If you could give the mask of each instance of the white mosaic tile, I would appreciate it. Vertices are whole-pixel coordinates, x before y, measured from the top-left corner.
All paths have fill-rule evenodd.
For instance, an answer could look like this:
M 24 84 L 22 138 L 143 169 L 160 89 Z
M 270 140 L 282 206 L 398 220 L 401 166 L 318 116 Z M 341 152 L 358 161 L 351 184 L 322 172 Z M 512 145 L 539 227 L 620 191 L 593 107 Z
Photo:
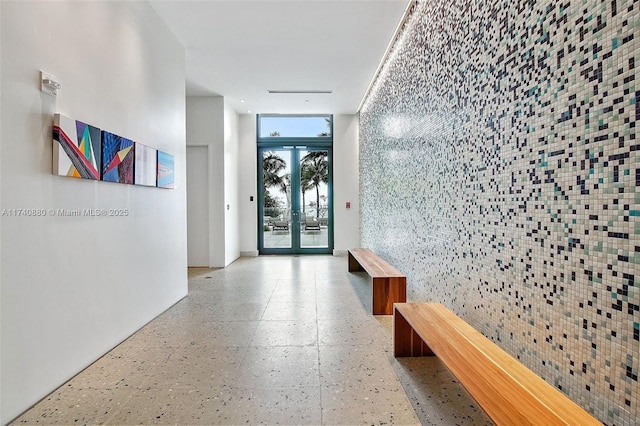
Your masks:
M 418 1 L 362 109 L 360 119 L 360 153 L 362 241 L 407 275 L 409 300 L 442 302 L 606 424 L 633 424 L 640 418 L 638 373 L 640 369 L 640 146 L 636 137 L 640 114 L 640 36 L 640 1 L 474 1 Z

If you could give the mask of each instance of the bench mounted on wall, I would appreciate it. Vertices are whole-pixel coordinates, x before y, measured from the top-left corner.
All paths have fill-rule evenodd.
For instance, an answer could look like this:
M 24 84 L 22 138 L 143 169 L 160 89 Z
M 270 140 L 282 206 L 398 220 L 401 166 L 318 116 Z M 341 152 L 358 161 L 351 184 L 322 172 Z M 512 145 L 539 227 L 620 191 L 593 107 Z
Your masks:
M 395 305 L 393 339 L 394 357 L 405 357 L 435 355 L 441 360 L 497 425 L 603 425 L 599 421 L 557 389 L 545 381 L 441 304 L 437 303 L 400 303 Z
M 348 250 L 348 271 L 366 271 L 372 278 L 373 295 L 372 312 L 375 315 L 393 315 L 393 303 L 406 302 L 406 276 L 402 274 L 392 266 L 370 250 L 362 248 Z

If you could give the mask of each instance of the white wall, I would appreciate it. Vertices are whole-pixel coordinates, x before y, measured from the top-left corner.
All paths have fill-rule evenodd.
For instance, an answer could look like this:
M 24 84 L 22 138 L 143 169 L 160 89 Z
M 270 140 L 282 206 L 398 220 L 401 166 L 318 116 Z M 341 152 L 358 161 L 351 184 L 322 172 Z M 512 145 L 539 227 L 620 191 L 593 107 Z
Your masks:
M 239 164 L 239 118 L 237 113 L 225 100 L 224 107 L 224 187 L 225 209 L 225 236 L 224 240 L 225 246 L 225 266 L 237 259 L 240 255 L 240 245 L 239 176 L 240 171 Z
M 2 209 L 128 209 L 127 217 L 62 217 L 49 214 L 39 217 L 1 216 L 1 390 L 1 423 L 6 423 L 186 295 L 185 128 L 184 50 L 146 2 L 41 2 L 1 2 L 1 115 L 1 205 Z M 168 190 L 52 176 L 52 116 L 58 112 L 174 154 L 177 190 Z M 55 74 L 63 85 L 57 99 L 39 92 L 39 69 Z
M 239 144 L 238 131 L 238 115 L 225 101 L 222 96 L 208 96 L 204 97 L 187 97 L 186 104 L 187 126 L 187 146 L 207 146 L 209 154 L 209 179 L 208 183 L 209 199 L 209 267 L 224 267 L 240 256 L 239 245 L 239 233 L 240 225 L 238 205 Z M 200 187 L 197 192 L 203 192 Z
M 209 203 L 210 199 L 209 182 L 209 146 L 187 146 L 186 153 L 187 171 L 187 240 L 188 244 L 187 258 L 189 267 L 209 267 L 210 240 L 209 235 Z
M 0 137 L 2 136 L 1 129 L 3 128 L 2 121 L 3 123 L 2 104 L 3 94 L 2 85 L 3 87 L 2 78 L 2 65 L 3 61 L 1 51 L 2 53 L 2 36 L 3 32 L 0 26 Z M 1 289 L 3 288 L 1 271 L 2 269 L 2 244 L 0 244 L 0 308 L 2 305 L 2 293 Z M 1 362 L 3 350 L 2 345 L 1 327 L 0 330 L 0 382 L 2 382 L 2 367 Z M 1 189 L 2 187 L 2 161 L 0 161 L 0 212 L 3 206 Z M 4 419 L 1 414 L 3 410 L 0 402 L 0 424 L 4 424 Z M 2 236 L 2 220 L 0 215 L 0 242 L 3 241 Z M 0 401 L 3 401 L 3 388 L 0 384 Z M 0 7 L 0 25 L 2 21 L 2 7 Z M 0 158 L 1 160 L 2 145 L 0 139 Z M 0 312 L 0 327 L 2 323 L 2 318 Z
M 239 120 L 239 168 L 241 172 L 239 180 L 240 218 L 241 227 L 240 236 L 240 252 L 244 255 L 257 255 L 257 248 L 258 244 L 257 235 L 257 174 L 256 119 L 256 115 L 242 114 Z M 253 201 L 249 200 L 253 195 Z
M 224 202 L 224 125 L 223 117 L 224 111 L 224 98 L 217 96 L 209 97 L 186 97 L 186 137 L 188 146 L 207 146 L 209 170 L 208 183 L 203 182 L 203 186 L 195 192 L 209 191 L 208 207 L 209 225 L 208 235 L 209 241 L 209 261 L 208 266 L 213 267 L 224 266 L 224 225 L 225 215 L 223 206 Z
M 358 135 L 359 121 L 357 115 L 334 115 L 334 148 L 333 155 L 334 167 L 333 171 L 334 187 L 334 254 L 343 254 L 348 248 L 360 247 L 359 214 L 359 169 L 358 165 L 359 157 Z M 346 202 L 350 202 L 350 209 L 346 209 Z

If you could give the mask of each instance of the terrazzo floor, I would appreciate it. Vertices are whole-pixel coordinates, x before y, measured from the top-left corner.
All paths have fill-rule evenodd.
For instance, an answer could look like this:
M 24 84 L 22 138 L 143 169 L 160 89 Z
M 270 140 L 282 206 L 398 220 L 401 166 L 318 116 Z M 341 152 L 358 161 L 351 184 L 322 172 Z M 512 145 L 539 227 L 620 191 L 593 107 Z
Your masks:
M 255 258 L 242 258 L 223 269 L 189 269 L 189 295 L 19 417 L 12 424 L 180 424 L 233 425 L 260 424 L 330 424 L 341 425 L 370 424 L 480 425 L 493 424 L 436 358 L 394 358 L 392 354 L 392 316 L 371 316 L 371 287 L 366 273 L 348 273 L 346 257 L 318 256 L 262 256 Z

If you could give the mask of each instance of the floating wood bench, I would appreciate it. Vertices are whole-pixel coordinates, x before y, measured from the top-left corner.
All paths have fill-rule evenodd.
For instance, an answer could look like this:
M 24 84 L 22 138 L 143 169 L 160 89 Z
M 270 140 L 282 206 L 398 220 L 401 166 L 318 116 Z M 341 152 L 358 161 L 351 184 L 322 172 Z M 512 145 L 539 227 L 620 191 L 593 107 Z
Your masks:
M 406 277 L 388 263 L 379 257 L 369 249 L 359 248 L 348 250 L 348 271 L 365 271 L 371 276 L 373 284 L 373 306 L 372 310 L 374 315 L 393 315 L 393 304 L 399 302 L 406 302 Z
M 558 389 L 549 384 L 445 307 L 438 303 L 401 303 L 394 306 L 394 356 L 399 357 L 435 355 L 442 361 L 495 423 L 499 425 L 603 425 Z

